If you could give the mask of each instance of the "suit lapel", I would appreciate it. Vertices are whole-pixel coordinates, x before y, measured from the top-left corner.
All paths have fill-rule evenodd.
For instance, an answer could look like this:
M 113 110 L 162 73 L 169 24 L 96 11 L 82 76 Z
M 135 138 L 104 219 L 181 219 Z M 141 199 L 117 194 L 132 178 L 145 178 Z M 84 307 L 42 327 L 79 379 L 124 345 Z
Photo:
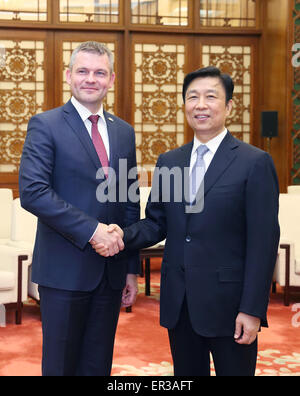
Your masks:
M 193 142 L 191 142 L 181 147 L 179 151 L 178 163 L 177 163 L 180 168 L 184 170 L 185 168 L 189 168 L 190 166 L 191 155 L 193 146 Z
M 236 157 L 236 152 L 234 149 L 239 146 L 238 140 L 234 139 L 232 135 L 228 132 L 227 134 L 221 143 L 218 149 L 215 154 L 213 159 L 205 175 L 204 180 L 204 194 L 206 195 L 213 186 Z
M 116 183 L 117 183 L 119 176 L 119 152 L 120 152 L 118 148 L 119 146 L 117 123 L 114 117 L 110 114 L 106 112 L 104 112 L 105 119 L 106 121 L 109 140 L 110 154 L 110 158 L 109 165 L 110 169 L 113 169 L 115 173 L 116 179 L 112 177 L 108 179 L 110 187 L 112 187 L 111 183 L 115 180 L 115 184 Z
M 110 159 L 109 164 L 111 169 L 112 168 L 117 174 L 118 170 L 118 157 L 117 153 L 119 152 L 118 147 L 118 136 L 116 122 L 114 118 L 108 113 L 104 112 L 105 119 L 106 121 L 109 140 L 110 154 Z
M 179 151 L 179 155 L 175 165 L 181 168 L 182 176 L 182 200 L 183 210 L 185 211 L 186 204 L 187 205 L 189 205 L 188 199 L 189 195 L 189 172 L 191 156 L 193 145 L 193 141 L 186 145 L 182 146 Z
M 93 143 L 85 126 L 77 111 L 70 101 L 63 106 L 64 114 L 64 118 L 81 142 L 83 146 L 87 152 L 93 163 L 97 170 L 101 167 L 101 164 Z

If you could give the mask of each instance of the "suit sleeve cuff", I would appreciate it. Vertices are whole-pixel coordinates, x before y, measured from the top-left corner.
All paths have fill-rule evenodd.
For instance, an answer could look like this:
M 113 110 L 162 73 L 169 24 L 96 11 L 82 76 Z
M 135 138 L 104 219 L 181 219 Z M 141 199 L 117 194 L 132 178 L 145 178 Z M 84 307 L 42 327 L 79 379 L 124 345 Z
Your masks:
M 97 231 L 99 226 L 101 225 L 99 223 L 95 230 L 90 239 L 89 238 L 89 243 L 93 240 L 94 236 L 95 235 Z

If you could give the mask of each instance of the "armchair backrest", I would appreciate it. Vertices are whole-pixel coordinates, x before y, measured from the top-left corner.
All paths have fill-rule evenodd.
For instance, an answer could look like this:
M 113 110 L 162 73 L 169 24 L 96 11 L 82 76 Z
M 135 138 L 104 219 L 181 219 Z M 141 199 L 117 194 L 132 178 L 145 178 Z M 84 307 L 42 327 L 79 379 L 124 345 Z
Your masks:
M 288 186 L 288 194 L 300 194 L 300 185 L 291 185 L 293 186 Z
M 34 244 L 36 232 L 37 224 L 37 217 L 32 214 L 21 207 L 20 201 L 19 197 L 13 201 L 12 206 L 12 216 L 11 235 L 11 239 L 15 241 L 25 241 Z
M 13 199 L 13 194 L 12 190 L 3 188 L 1 188 L 0 191 L 0 220 L 1 218 L 0 225 L 0 239 L 8 239 L 10 238 L 11 228 L 11 214 Z
M 151 187 L 140 187 L 140 204 L 141 210 L 140 215 L 141 219 L 144 219 L 145 217 L 145 211 L 149 196 L 151 191 Z
M 279 220 L 281 231 L 281 238 L 289 240 L 294 243 L 295 247 L 295 255 L 296 259 L 300 260 L 300 195 L 296 194 L 280 194 L 279 201 Z

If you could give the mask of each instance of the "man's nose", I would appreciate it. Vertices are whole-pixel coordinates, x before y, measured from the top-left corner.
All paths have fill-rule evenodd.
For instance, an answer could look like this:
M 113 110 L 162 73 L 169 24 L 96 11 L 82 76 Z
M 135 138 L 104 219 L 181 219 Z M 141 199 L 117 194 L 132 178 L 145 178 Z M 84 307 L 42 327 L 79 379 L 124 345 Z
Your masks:
M 205 98 L 205 97 L 200 96 L 198 101 L 197 102 L 197 108 L 204 109 L 202 108 L 207 108 L 207 104 Z
M 87 81 L 90 82 L 95 82 L 95 77 L 93 72 L 90 72 L 87 77 Z

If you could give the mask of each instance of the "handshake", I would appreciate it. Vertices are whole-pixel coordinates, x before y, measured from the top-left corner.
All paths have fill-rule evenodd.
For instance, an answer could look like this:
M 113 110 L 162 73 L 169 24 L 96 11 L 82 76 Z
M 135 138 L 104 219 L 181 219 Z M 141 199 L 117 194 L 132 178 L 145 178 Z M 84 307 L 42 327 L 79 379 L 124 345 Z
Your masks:
M 123 241 L 124 233 L 122 229 L 118 225 L 112 224 L 108 226 L 107 224 L 100 223 L 97 228 L 96 232 L 90 242 L 95 251 L 100 255 L 104 257 L 110 257 L 114 256 L 120 252 L 124 250 L 125 246 Z

